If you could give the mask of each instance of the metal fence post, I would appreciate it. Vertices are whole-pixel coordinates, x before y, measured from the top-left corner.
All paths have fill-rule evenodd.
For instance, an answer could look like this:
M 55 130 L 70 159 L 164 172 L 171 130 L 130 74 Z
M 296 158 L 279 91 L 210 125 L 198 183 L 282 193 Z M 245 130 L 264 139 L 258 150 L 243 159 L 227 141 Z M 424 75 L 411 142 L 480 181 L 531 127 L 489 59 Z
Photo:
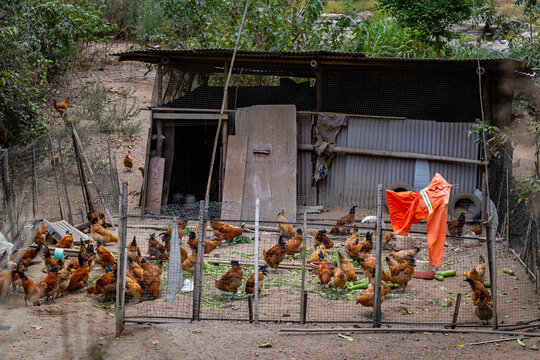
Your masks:
M 198 241 L 197 254 L 197 263 L 195 268 L 194 281 L 193 304 L 192 316 L 192 320 L 200 320 L 200 310 L 202 287 L 203 265 L 204 257 L 205 235 L 206 230 L 205 213 L 205 202 L 200 200 L 199 227 Z
M 382 218 L 382 198 L 383 188 L 382 184 L 378 184 L 377 218 L 376 223 L 376 246 L 375 250 L 376 260 L 375 279 L 374 290 L 373 319 L 373 327 L 377 328 L 381 326 L 381 274 L 382 266 L 381 262 L 382 242 L 382 228 L 381 224 Z
M 128 184 L 125 180 L 122 184 L 122 203 L 121 220 L 119 223 L 119 246 L 118 250 L 117 273 L 116 304 L 116 337 L 120 336 L 124 328 L 125 304 L 125 291 L 126 281 L 127 259 L 127 225 L 128 203 Z
M 301 281 L 301 289 L 300 296 L 301 294 L 300 303 L 300 323 L 303 324 L 305 323 L 305 318 L 306 310 L 305 312 L 306 304 L 306 300 L 304 295 L 305 289 L 305 275 L 306 253 L 306 245 L 307 217 L 307 213 L 305 210 L 303 220 L 303 238 L 302 255 L 301 262 L 302 260 Z
M 258 323 L 258 288 L 259 256 L 259 210 L 260 202 L 259 198 L 256 198 L 255 205 L 255 224 L 254 257 L 254 275 L 255 273 L 254 280 L 255 280 L 254 287 L 254 324 L 257 325 Z

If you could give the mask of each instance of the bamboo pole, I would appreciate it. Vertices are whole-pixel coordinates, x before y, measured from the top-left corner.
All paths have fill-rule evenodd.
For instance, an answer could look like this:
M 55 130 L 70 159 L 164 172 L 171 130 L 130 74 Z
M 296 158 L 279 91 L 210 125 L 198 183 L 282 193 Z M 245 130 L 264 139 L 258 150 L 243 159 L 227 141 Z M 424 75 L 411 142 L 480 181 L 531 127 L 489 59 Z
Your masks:
M 256 198 L 255 205 L 256 206 L 255 211 L 255 229 L 254 252 L 255 257 L 254 262 L 254 275 L 255 273 L 254 280 L 254 324 L 257 325 L 258 323 L 258 308 L 259 294 L 258 290 L 259 280 L 258 272 L 259 266 L 259 212 L 260 201 L 259 198 Z
M 382 216 L 382 201 L 383 185 L 378 183 L 377 219 L 376 228 L 376 239 L 375 254 L 376 264 L 375 273 L 374 294 L 373 317 L 373 327 L 378 329 L 381 325 L 381 291 L 382 249 L 382 226 L 381 222 Z
M 61 219 L 65 219 L 63 207 L 60 196 L 60 191 L 58 177 L 57 168 L 55 165 L 55 160 L 54 147 L 51 134 L 49 131 L 48 136 L 49 134 L 49 140 L 51 148 L 51 161 L 52 161 L 56 187 L 59 207 Z
M 68 211 L 68 220 L 70 224 L 74 224 L 73 218 L 70 201 L 69 198 L 67 187 L 67 180 L 64 165 L 63 157 L 62 152 L 62 148 L 60 140 L 60 136 L 57 136 L 57 141 L 59 156 L 59 162 L 62 181 L 62 183 L 66 200 Z
M 192 318 L 193 321 L 200 321 L 200 306 L 201 302 L 202 282 L 203 270 L 204 254 L 204 250 L 206 227 L 207 229 L 205 220 L 206 213 L 205 201 L 200 201 L 199 226 L 198 242 L 197 251 L 197 263 L 195 268 L 194 279 L 193 305 Z M 174 223 L 173 226 L 177 226 Z
M 307 212 L 304 212 L 303 227 L 303 241 L 302 245 L 301 268 L 301 290 L 300 295 L 301 293 L 300 304 L 300 324 L 304 324 L 305 320 L 306 306 L 306 296 L 304 296 L 305 286 L 305 281 L 306 259 L 306 250 L 307 246 L 306 242 L 307 218 Z
M 440 333 L 461 333 L 484 334 L 498 334 L 519 336 L 540 337 L 540 333 L 518 332 L 499 330 L 489 330 L 467 329 L 446 329 L 422 328 L 418 328 L 414 327 L 410 328 L 367 328 L 317 328 L 313 329 L 297 328 L 288 328 L 280 329 L 279 332 L 292 333 L 305 333 L 320 334 L 342 332 L 371 333 L 410 333 L 417 332 Z
M 79 145 L 78 144 L 74 124 L 72 121 L 70 121 L 71 125 L 73 142 L 74 150 L 80 178 L 81 178 L 81 184 L 85 201 L 86 209 L 87 213 L 94 213 L 94 206 L 92 198 L 89 191 L 89 187 L 88 180 L 85 173 L 81 158 Z
M 119 229 L 119 239 L 118 258 L 116 290 L 116 337 L 119 337 L 123 331 L 124 327 L 125 307 L 125 292 L 126 280 L 127 258 L 127 226 L 128 198 L 128 184 L 125 180 L 122 184 L 122 200 L 121 225 Z

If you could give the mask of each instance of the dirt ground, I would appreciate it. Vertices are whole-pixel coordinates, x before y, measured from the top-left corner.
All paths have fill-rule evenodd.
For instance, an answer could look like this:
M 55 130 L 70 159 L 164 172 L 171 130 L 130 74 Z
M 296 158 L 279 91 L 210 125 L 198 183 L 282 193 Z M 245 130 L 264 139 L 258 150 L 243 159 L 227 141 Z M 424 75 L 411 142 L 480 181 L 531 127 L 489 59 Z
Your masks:
M 82 292 L 58 298 L 55 304 L 44 304 L 39 307 L 24 307 L 23 293 L 12 295 L 6 304 L 0 305 L 0 359 L 169 359 L 183 357 L 189 359 L 254 359 L 312 359 L 393 358 L 408 359 L 444 357 L 448 359 L 507 359 L 512 356 L 522 356 L 527 359 L 540 358 L 540 337 L 523 340 L 527 347 L 520 346 L 515 340 L 496 344 L 469 346 L 471 342 L 499 339 L 509 337 L 502 335 L 408 333 L 398 334 L 349 334 L 354 340 L 349 341 L 334 334 L 309 335 L 279 333 L 281 329 L 301 326 L 288 323 L 263 322 L 257 326 L 245 322 L 223 321 L 180 322 L 172 324 L 127 324 L 121 338 L 115 338 L 115 325 L 114 306 L 99 303 L 96 297 Z M 122 63 L 97 57 L 90 67 L 67 74 L 60 85 L 58 98 L 73 93 L 73 106 L 80 106 L 77 93 L 97 80 L 113 91 L 131 90 L 133 98 L 141 108 L 150 105 L 154 75 L 144 64 L 126 62 Z M 141 174 L 136 169 L 143 166 L 150 112 L 142 110 L 135 120 L 142 123 L 141 129 L 134 141 L 117 140 L 117 162 L 120 180 L 128 180 L 130 190 L 139 190 L 142 182 Z M 535 306 L 534 311 L 538 311 L 538 301 L 530 297 L 530 288 L 526 292 L 515 293 L 502 301 L 512 300 L 516 306 Z M 366 321 L 365 311 L 349 303 L 343 305 L 351 308 L 344 315 L 354 321 Z M 126 172 L 121 161 L 129 149 L 134 159 L 134 171 Z M 37 281 L 43 278 L 42 264 L 30 266 L 28 276 Z M 431 288 L 419 286 L 421 280 L 417 280 L 408 291 L 423 292 L 422 298 L 428 297 Z M 127 50 L 131 44 L 122 43 L 108 46 L 108 53 Z M 399 297 L 383 303 L 384 314 L 391 314 L 393 303 L 398 304 Z M 306 328 L 351 326 L 310 323 Z M 138 207 L 138 196 L 130 196 L 129 206 L 132 210 Z M 410 310 L 421 312 L 422 304 L 411 306 Z M 91 277 L 102 275 L 103 270 L 95 269 Z M 430 282 L 435 287 L 433 292 L 445 284 Z M 453 247 L 447 251 L 453 251 L 456 259 L 461 256 Z M 512 280 L 508 280 L 507 289 L 514 290 Z M 262 343 L 272 343 L 270 348 L 260 348 Z M 455 288 L 463 287 L 456 279 Z M 526 275 L 519 274 L 522 282 Z M 523 270 L 512 263 L 513 268 Z M 276 239 L 268 239 L 268 244 Z

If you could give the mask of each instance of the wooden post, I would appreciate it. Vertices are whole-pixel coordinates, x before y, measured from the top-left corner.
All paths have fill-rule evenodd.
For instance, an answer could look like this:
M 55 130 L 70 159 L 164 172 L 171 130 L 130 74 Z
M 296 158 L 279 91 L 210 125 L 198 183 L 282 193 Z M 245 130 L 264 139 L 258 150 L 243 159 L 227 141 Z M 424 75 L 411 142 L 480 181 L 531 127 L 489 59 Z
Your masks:
M 51 134 L 49 131 L 49 138 L 51 150 L 51 163 L 53 164 L 53 168 L 54 174 L 57 193 L 58 202 L 60 211 L 60 215 L 62 219 L 65 219 L 63 207 L 61 200 L 60 193 L 57 168 L 55 164 L 55 158 L 54 147 Z
M 306 313 L 306 305 L 307 293 L 305 290 L 305 278 L 306 256 L 306 239 L 307 233 L 306 235 L 307 227 L 307 213 L 305 210 L 304 214 L 303 225 L 303 235 L 302 254 L 301 261 L 302 265 L 301 276 L 301 290 L 300 295 L 301 293 L 300 306 L 300 323 L 303 324 L 305 323 Z
M 77 140 L 75 128 L 73 122 L 71 121 L 72 136 L 75 155 L 78 168 L 81 179 L 81 184 L 83 189 L 83 193 L 87 209 L 86 209 L 88 213 L 94 213 L 94 206 L 92 198 L 89 191 L 89 186 L 85 171 L 82 162 L 80 153 L 81 149 L 78 144 L 79 144 Z
M 256 198 L 255 205 L 255 228 L 254 251 L 254 275 L 255 273 L 254 280 L 254 322 L 256 326 L 258 323 L 258 302 L 259 298 L 258 289 L 259 279 L 258 281 L 259 261 L 259 220 L 260 202 L 259 198 Z
M 487 221 L 490 215 L 488 205 L 490 201 L 489 199 L 488 186 L 489 182 L 488 175 L 488 168 L 486 164 L 484 172 L 484 176 L 482 180 L 483 212 L 483 218 L 486 224 L 485 226 L 486 236 L 486 242 L 488 249 L 489 264 L 491 288 L 493 307 L 493 329 L 498 330 L 497 302 L 498 303 L 497 295 L 496 252 L 496 240 L 491 237 L 491 222 L 487 223 Z
M 163 134 L 162 121 L 157 119 L 155 125 L 156 123 L 157 130 L 156 128 L 157 134 L 156 149 L 156 153 L 157 157 L 162 157 L 163 149 L 163 142 L 164 138 Z
M 200 309 L 202 286 L 203 267 L 204 255 L 204 250 L 206 227 L 205 216 L 206 216 L 205 212 L 206 210 L 204 201 L 200 201 L 199 226 L 198 242 L 197 253 L 197 263 L 195 268 L 194 281 L 193 303 L 192 320 L 195 321 L 200 321 Z M 176 227 L 176 224 L 172 225 Z
M 461 299 L 462 297 L 462 293 L 458 293 L 457 295 L 454 313 L 453 316 L 452 324 L 451 328 L 454 329 L 456 328 L 457 321 L 459 313 Z
M 37 180 L 36 160 L 35 147 L 35 142 L 32 147 L 32 176 L 33 198 L 33 218 L 34 222 L 39 218 L 37 217 L 41 218 L 39 210 L 39 194 Z
M 375 275 L 374 294 L 373 317 L 373 327 L 377 328 L 381 326 L 381 291 L 381 276 L 382 266 L 381 262 L 382 246 L 382 203 L 383 185 L 378 183 L 377 221 L 376 224 L 376 243 L 375 252 L 376 264 Z
M 249 322 L 252 323 L 253 323 L 254 319 L 253 308 L 253 296 L 254 295 L 250 294 L 248 296 L 248 310 Z M 259 276 L 255 276 L 256 279 Z M 256 294 L 259 291 L 255 291 Z M 257 287 L 254 288 L 257 289 Z
M 125 180 L 122 184 L 122 202 L 121 221 L 119 224 L 119 242 L 118 255 L 116 293 L 116 337 L 120 336 L 124 328 L 125 304 L 125 292 L 127 261 L 127 224 L 128 202 L 128 184 Z
M 152 126 L 150 126 L 148 132 L 146 152 L 145 157 L 145 161 L 143 181 L 141 187 L 141 192 L 139 204 L 141 208 L 141 215 L 144 215 L 146 206 L 146 198 L 148 178 L 148 173 L 150 157 L 151 146 Z M 153 122 L 151 114 L 151 125 Z
M 62 183 L 66 200 L 68 211 L 68 219 L 69 223 L 73 225 L 74 224 L 72 212 L 67 187 L 67 180 L 64 165 L 64 159 L 62 153 L 62 148 L 60 140 L 60 136 L 57 136 L 57 141 L 59 156 L 60 171 L 61 173 Z
M 162 87 L 163 81 L 163 69 L 162 64 L 158 64 L 157 67 L 156 82 L 157 80 L 157 103 L 158 107 L 163 105 L 163 99 L 162 95 L 163 91 Z
M 509 236 L 510 222 L 510 213 L 509 194 L 509 169 L 507 168 L 506 186 L 507 186 L 506 192 L 507 200 L 507 208 L 506 215 L 507 213 L 506 220 L 506 227 L 507 245 L 509 249 L 510 247 L 510 240 Z
M 10 225 L 10 229 L 11 241 L 15 246 L 18 246 L 17 232 L 15 218 L 15 211 L 13 202 L 11 182 L 10 183 L 9 162 L 9 152 L 7 149 L 3 149 L 4 163 L 3 179 L 4 185 L 4 194 L 8 208 L 8 213 Z

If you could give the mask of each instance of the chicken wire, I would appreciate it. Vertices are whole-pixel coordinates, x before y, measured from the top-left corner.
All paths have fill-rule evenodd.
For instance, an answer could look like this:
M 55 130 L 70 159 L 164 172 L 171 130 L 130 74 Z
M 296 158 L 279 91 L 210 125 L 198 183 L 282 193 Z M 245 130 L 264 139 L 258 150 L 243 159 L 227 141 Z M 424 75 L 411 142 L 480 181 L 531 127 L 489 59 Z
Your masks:
M 452 324 L 458 294 L 463 294 L 455 326 L 487 326 L 476 317 L 469 284 L 465 282 L 463 274 L 478 265 L 480 255 L 486 262 L 485 282 L 490 281 L 486 239 L 481 235 L 477 246 L 470 247 L 468 238 L 447 236 L 442 267 L 436 270 L 456 270 L 456 276 L 446 277 L 443 281 L 414 278 L 410 281 L 404 293 L 394 290 L 386 296 L 382 305 L 382 324 L 392 324 L 446 326 Z M 230 245 L 225 242 L 204 258 L 199 319 L 249 321 L 250 317 L 248 297 L 245 293 L 246 280 L 253 274 L 255 253 L 259 253 L 259 266 L 266 264 L 262 253 L 276 244 L 279 238 L 277 216 L 281 209 L 260 208 L 260 214 L 273 214 L 275 221 L 260 221 L 259 245 L 258 252 L 254 247 L 254 223 L 252 219 L 233 219 L 233 213 L 222 212 L 223 203 L 210 203 L 207 212 L 211 221 L 222 221 L 237 227 L 244 223 L 244 237 L 238 238 Z M 534 283 L 526 270 L 508 247 L 506 238 L 497 237 L 496 267 L 498 310 L 498 322 L 501 327 L 530 322 L 540 317 L 540 309 Z M 263 281 L 263 288 L 258 301 L 258 321 L 291 322 L 301 322 L 302 274 L 302 262 L 299 254 L 293 259 L 286 258 L 276 272 L 271 268 Z M 363 291 L 340 290 L 321 286 L 313 266 L 306 264 L 305 289 L 307 293 L 306 322 L 321 323 L 373 323 L 372 309 L 354 304 Z M 173 303 L 166 303 L 164 290 L 156 300 L 147 297 L 139 304 L 129 303 L 126 308 L 126 320 L 131 321 L 142 321 L 146 319 L 193 319 L 193 292 L 185 291 L 177 294 Z M 128 243 L 134 235 L 143 239 L 141 250 L 146 251 L 145 240 L 150 232 L 165 231 L 177 216 L 185 216 L 188 220 L 188 228 L 195 230 L 199 213 L 199 203 L 183 207 L 177 204 L 175 208 L 167 207 L 168 216 L 146 217 L 130 217 L 128 223 Z M 306 260 L 314 250 L 312 232 L 323 228 L 329 230 L 348 209 L 342 209 L 340 214 L 334 211 L 308 214 L 306 225 Z M 238 260 L 243 270 L 243 282 L 234 298 L 216 288 L 215 281 L 231 268 L 230 260 Z M 420 248 L 416 261 L 428 261 L 425 221 L 413 226 L 411 232 L 412 244 Z M 335 246 L 327 251 L 330 262 L 338 261 L 337 251 L 344 253 L 344 242 L 349 235 L 329 235 Z M 362 235 L 375 228 L 375 223 L 360 223 L 361 218 L 370 213 L 357 212 L 355 225 L 359 227 Z M 303 221 L 290 215 L 290 220 L 295 229 L 304 227 Z M 255 213 L 255 203 L 241 203 L 242 209 Z M 383 269 L 389 269 L 383 259 L 394 249 L 382 248 Z M 383 213 L 383 220 L 387 231 L 391 231 L 388 213 Z M 463 230 L 463 235 L 467 235 L 476 224 L 467 222 Z M 206 240 L 215 238 L 209 225 L 205 234 Z M 192 281 L 193 275 L 184 271 L 184 279 Z M 356 265 L 358 279 L 366 277 Z M 514 270 L 514 275 L 506 274 L 503 269 Z M 188 237 L 184 236 L 182 242 L 184 249 Z

